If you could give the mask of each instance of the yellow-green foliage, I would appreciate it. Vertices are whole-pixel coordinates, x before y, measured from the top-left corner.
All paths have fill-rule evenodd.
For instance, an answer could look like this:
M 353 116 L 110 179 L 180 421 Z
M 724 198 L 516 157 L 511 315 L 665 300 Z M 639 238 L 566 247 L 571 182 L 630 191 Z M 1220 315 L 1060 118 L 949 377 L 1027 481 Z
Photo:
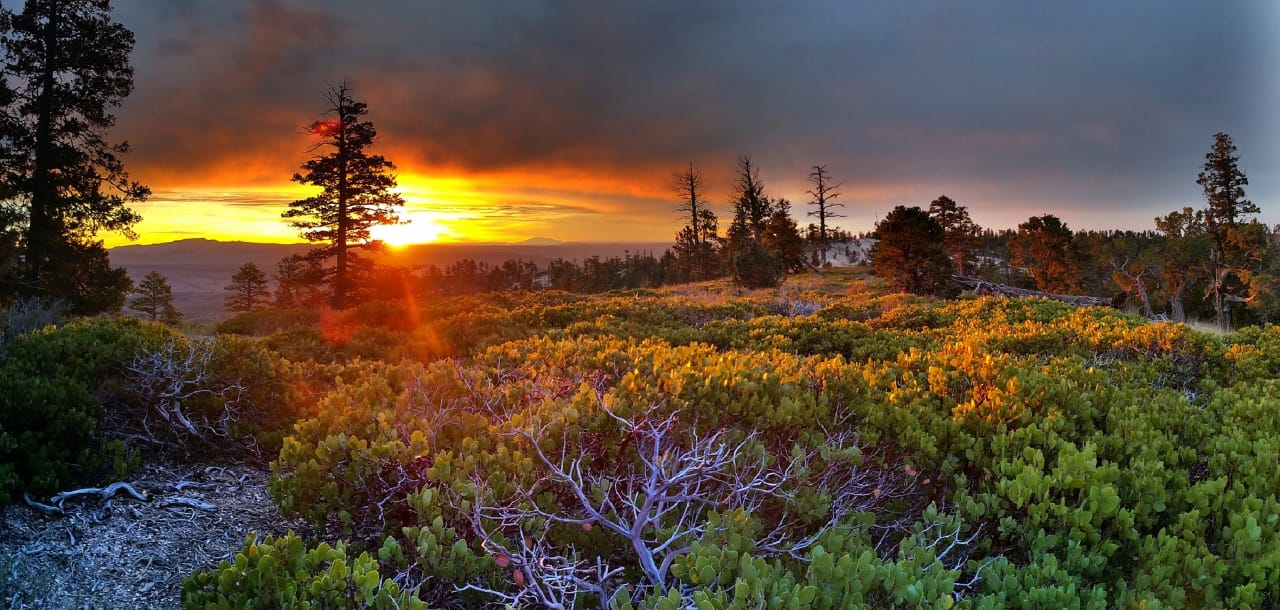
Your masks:
M 513 503 L 574 517 L 581 507 L 538 456 L 581 459 L 583 472 L 622 476 L 640 464 L 632 436 L 614 418 L 676 417 L 683 444 L 719 430 L 732 442 L 752 438 L 745 451 L 761 465 L 784 465 L 807 452 L 820 456 L 784 488 L 786 494 L 749 515 L 706 508 L 706 533 L 673 562 L 664 588 L 645 585 L 628 543 L 613 532 L 533 519 L 494 534 L 514 546 L 520 533 L 577 558 L 625 568 L 616 578 L 629 587 L 609 602 L 614 608 L 951 608 L 1274 607 L 1280 599 L 1280 335 L 1270 327 L 1219 338 L 1102 309 L 1083 310 L 1048 301 L 968 298 L 947 302 L 858 290 L 844 293 L 816 290 L 796 296 L 663 292 L 592 298 L 556 293 L 453 298 L 411 309 L 374 308 L 319 322 L 312 332 L 315 353 L 332 350 L 300 378 L 314 380 L 299 421 L 273 464 L 271 487 L 285 512 L 371 547 L 389 539 L 405 551 L 380 555 L 388 568 L 414 575 L 431 603 L 482 604 L 493 599 L 454 589 L 469 584 L 514 595 L 520 590 L 477 536 L 472 507 Z M 827 524 L 832 499 L 819 484 L 823 468 L 874 474 L 902 493 L 875 497 L 838 523 Z M 815 543 L 795 553 L 772 552 L 759 537 L 776 526 Z M 813 315 L 794 315 L 786 297 L 821 305 Z M 839 454 L 831 440 L 840 436 L 858 450 Z M 600 603 L 584 595 L 580 607 Z
M 389 579 L 384 579 L 379 572 L 379 562 L 367 553 L 350 558 L 344 542 L 332 547 L 325 542 L 309 549 L 298 536 L 291 533 L 281 538 L 267 537 L 262 543 L 254 543 L 254 535 L 248 538 L 242 551 L 236 554 L 233 561 L 222 561 L 216 569 L 196 574 L 184 579 L 182 595 L 185 607 L 206 610 L 303 610 L 313 608 L 352 608 L 383 610 L 400 609 L 426 610 L 427 604 Z M 394 543 L 388 543 L 386 556 L 393 557 Z

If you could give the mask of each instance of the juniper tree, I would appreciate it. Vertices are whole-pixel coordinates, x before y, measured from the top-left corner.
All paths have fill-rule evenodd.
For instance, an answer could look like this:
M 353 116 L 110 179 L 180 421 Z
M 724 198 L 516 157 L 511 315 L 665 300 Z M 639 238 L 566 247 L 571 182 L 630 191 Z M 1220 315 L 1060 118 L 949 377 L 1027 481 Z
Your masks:
M 0 207 L 17 210 L 21 217 L 21 260 L 13 284 L 5 287 L 11 295 L 64 301 L 73 313 L 92 313 L 119 308 L 130 283 L 124 270 L 112 268 L 101 242 L 94 238 L 101 231 L 116 231 L 132 237 L 132 227 L 141 219 L 127 204 L 144 200 L 150 193 L 146 187 L 129 179 L 120 157 L 129 151 L 127 143 L 110 143 L 106 137 L 115 120 L 112 111 L 133 89 L 133 72 L 128 60 L 135 38 L 125 26 L 112 22 L 109 0 L 27 0 L 21 12 L 0 11 L 0 44 L 3 48 L 2 72 L 8 81 L 0 91 L 0 184 Z
M 338 310 L 348 306 L 356 288 L 355 275 L 367 261 L 357 256 L 356 250 L 375 251 L 383 247 L 381 242 L 372 239 L 370 231 L 373 226 L 396 224 L 400 221 L 396 210 L 405 203 L 400 195 L 392 191 L 396 186 L 393 163 L 382 156 L 369 154 L 365 151 L 375 143 L 376 131 L 372 123 L 361 119 L 367 112 L 367 104 L 354 100 L 349 86 L 344 82 L 327 90 L 324 97 L 330 105 L 325 114 L 333 116 L 313 121 L 308 130 L 322 139 L 316 148 L 332 148 L 329 153 L 314 157 L 302 166 L 303 172 L 294 174 L 291 180 L 305 185 L 320 186 L 323 190 L 315 196 L 293 202 L 283 214 L 308 242 L 325 244 L 307 254 L 312 260 L 323 261 L 333 260 L 333 266 L 327 269 L 325 278 L 331 288 L 330 301 Z

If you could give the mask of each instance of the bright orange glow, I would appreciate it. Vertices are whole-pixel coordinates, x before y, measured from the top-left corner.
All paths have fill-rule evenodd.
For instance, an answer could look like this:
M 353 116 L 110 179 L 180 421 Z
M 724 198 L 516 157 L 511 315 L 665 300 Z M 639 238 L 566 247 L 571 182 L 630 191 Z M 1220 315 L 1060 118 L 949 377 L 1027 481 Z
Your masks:
M 678 218 L 670 212 L 669 194 L 622 190 L 622 184 L 607 180 L 599 184 L 581 173 L 567 172 L 545 175 L 517 172 L 478 175 L 428 174 L 405 168 L 398 172 L 396 191 L 405 199 L 405 206 L 396 212 L 410 224 L 373 229 L 373 236 L 393 247 L 419 243 L 514 242 L 540 237 L 571 241 L 666 241 L 678 227 Z M 152 198 L 134 207 L 144 218 L 135 229 L 140 239 L 132 242 L 118 234 L 101 234 L 108 247 L 165 242 L 195 237 L 226 241 L 294 243 L 304 241 L 281 215 L 292 201 L 315 195 L 319 189 L 274 178 L 260 180 L 237 175 L 228 170 L 208 174 L 146 178 L 153 190 Z M 666 184 L 657 178 L 637 182 Z
M 449 232 L 443 227 L 428 213 L 410 213 L 402 214 L 402 220 L 409 221 L 403 224 L 374 226 L 370 231 L 372 237 L 377 240 L 381 240 L 389 246 L 395 248 L 413 244 L 437 242 Z
M 336 119 L 329 119 L 314 122 L 311 127 L 310 134 L 325 137 L 337 132 L 341 125 L 340 121 Z

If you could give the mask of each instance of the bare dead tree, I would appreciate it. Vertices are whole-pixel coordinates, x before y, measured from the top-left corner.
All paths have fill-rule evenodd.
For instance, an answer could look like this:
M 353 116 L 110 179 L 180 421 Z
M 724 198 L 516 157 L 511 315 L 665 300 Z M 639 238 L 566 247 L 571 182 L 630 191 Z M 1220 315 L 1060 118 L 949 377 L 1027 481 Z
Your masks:
M 173 337 L 158 348 L 139 353 L 128 367 L 132 386 L 140 393 L 145 409 L 136 425 L 141 427 L 141 439 L 162 444 L 162 437 L 188 439 L 209 443 L 230 438 L 232 425 L 237 421 L 248 390 L 242 380 L 215 380 L 210 366 L 215 352 L 212 340 L 180 340 Z M 189 408 L 190 403 L 209 397 L 220 406 L 215 413 L 198 413 Z
M 685 214 L 680 218 L 688 220 L 695 240 L 701 244 L 704 240 L 704 235 L 699 226 L 704 211 L 708 209 L 709 203 L 703 195 L 703 178 L 701 172 L 696 169 L 691 161 L 687 170 L 674 173 L 672 177 L 672 189 L 680 198 L 681 202 L 676 209 Z
M 815 184 L 814 189 L 805 192 L 814 198 L 810 205 L 816 206 L 815 210 L 808 212 L 808 216 L 817 216 L 819 221 L 819 243 L 822 251 L 821 258 L 822 263 L 827 263 L 827 255 L 828 237 L 827 222 L 828 218 L 844 217 L 844 215 L 834 212 L 835 208 L 844 207 L 844 204 L 832 202 L 842 193 L 837 190 L 842 184 L 832 184 L 830 176 L 824 165 L 814 165 L 809 175 L 810 180 Z
M 670 571 L 673 562 L 689 551 L 694 543 L 729 526 L 707 518 L 712 511 L 772 515 L 758 536 L 757 552 L 764 556 L 787 555 L 804 561 L 803 552 L 817 542 L 823 533 L 855 512 L 870 510 L 907 492 L 896 481 L 873 468 L 859 469 L 860 453 L 849 436 L 835 435 L 824 449 L 797 450 L 775 465 L 767 463 L 758 433 L 750 432 L 738 439 L 730 429 L 704 433 L 683 427 L 676 413 L 661 415 L 655 407 L 631 420 L 615 414 L 601 401 L 601 410 L 616 422 L 635 449 L 624 466 L 601 470 L 586 454 L 571 447 L 566 431 L 557 450 L 543 448 L 550 423 L 512 431 L 511 436 L 523 440 L 546 473 L 535 483 L 518 489 L 504 500 L 488 496 L 481 489 L 471 511 L 472 528 L 483 545 L 511 563 L 520 574 L 516 593 L 494 591 L 474 583 L 465 589 L 488 592 L 503 603 L 532 599 L 551 608 L 570 607 L 583 594 L 593 594 L 605 606 L 624 590 L 614 579 L 622 572 L 600 557 L 581 557 L 574 549 L 556 549 L 546 544 L 547 529 L 554 525 L 604 529 L 625 541 L 629 559 L 643 576 L 643 581 L 628 589 L 635 600 L 651 589 L 664 591 L 679 584 Z M 832 497 L 826 522 L 814 529 L 792 508 L 798 488 L 819 486 Z M 545 509 L 534 499 L 549 490 L 566 500 L 556 509 Z M 528 532 L 529 524 L 542 524 L 539 531 Z M 479 472 L 474 479 L 483 488 Z

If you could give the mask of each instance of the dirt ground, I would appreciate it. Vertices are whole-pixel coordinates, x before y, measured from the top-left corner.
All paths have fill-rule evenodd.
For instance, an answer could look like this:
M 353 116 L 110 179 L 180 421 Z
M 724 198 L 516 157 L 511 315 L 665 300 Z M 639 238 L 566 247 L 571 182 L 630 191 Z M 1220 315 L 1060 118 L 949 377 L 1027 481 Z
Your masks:
M 223 464 L 218 465 L 154 465 L 125 480 L 148 499 L 144 502 L 133 499 L 125 490 L 106 500 L 95 494 L 65 500 L 63 515 L 47 516 L 19 502 L 0 510 L 0 609 L 180 609 L 182 578 L 234 556 L 248 535 L 282 534 L 290 529 L 301 531 L 302 523 L 283 520 L 266 487 L 267 472 L 261 465 Z M 203 509 L 180 505 L 162 506 L 180 497 L 213 506 Z

